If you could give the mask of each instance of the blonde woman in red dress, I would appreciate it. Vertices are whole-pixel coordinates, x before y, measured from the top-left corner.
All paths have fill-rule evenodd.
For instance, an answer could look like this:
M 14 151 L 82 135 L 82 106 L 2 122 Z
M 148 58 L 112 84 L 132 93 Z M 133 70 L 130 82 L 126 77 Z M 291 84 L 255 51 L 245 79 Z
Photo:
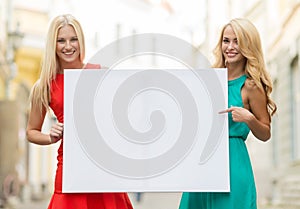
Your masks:
M 58 160 L 55 183 L 54 193 L 49 204 L 48 209 L 131 209 L 133 208 L 127 193 L 62 193 L 63 150 L 63 125 L 64 121 L 63 114 L 63 106 L 64 100 L 63 96 L 64 88 L 64 69 L 100 68 L 100 65 L 84 64 L 85 49 L 84 36 L 80 23 L 70 14 L 58 16 L 54 18 L 50 25 L 48 33 L 45 52 L 41 71 L 40 78 L 35 84 L 31 93 L 31 106 L 26 134 L 29 141 L 39 145 L 49 145 L 55 143 L 61 143 L 58 152 Z M 59 121 L 52 126 L 49 134 L 45 134 L 41 132 L 42 125 L 46 114 L 51 108 Z

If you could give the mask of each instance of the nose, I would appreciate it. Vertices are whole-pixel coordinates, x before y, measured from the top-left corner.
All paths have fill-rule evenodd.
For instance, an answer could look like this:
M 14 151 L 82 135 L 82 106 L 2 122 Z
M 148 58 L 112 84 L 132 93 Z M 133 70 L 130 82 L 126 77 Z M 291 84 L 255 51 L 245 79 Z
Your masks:
M 233 49 L 234 47 L 234 42 L 231 41 L 228 46 L 228 48 Z
M 70 49 L 71 48 L 71 44 L 69 40 L 67 40 L 65 46 L 66 49 Z

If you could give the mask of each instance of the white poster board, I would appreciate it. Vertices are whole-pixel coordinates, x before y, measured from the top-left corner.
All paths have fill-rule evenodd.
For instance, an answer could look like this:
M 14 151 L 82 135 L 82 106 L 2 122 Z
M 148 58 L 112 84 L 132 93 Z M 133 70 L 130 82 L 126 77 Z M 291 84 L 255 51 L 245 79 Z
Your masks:
M 63 171 L 63 192 L 69 193 L 78 192 L 135 192 L 139 191 L 148 192 L 210 191 L 229 191 L 229 166 L 227 114 L 219 114 L 218 112 L 227 108 L 227 69 L 175 70 L 132 70 L 111 70 L 65 70 L 64 77 L 64 142 Z

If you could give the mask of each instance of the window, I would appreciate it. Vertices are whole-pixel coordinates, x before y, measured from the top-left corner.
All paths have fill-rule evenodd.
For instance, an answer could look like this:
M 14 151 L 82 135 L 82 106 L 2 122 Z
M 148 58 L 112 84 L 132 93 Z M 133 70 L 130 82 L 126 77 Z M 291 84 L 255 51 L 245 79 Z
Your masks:
M 297 55 L 293 60 L 291 63 L 291 150 L 291 154 L 292 160 L 300 160 L 300 130 L 299 132 L 300 123 L 300 75 L 299 56 Z
M 272 154 L 273 166 L 275 166 L 275 168 L 278 164 L 279 148 L 278 144 L 279 140 L 278 134 L 278 117 L 273 117 L 272 120 L 272 124 L 271 122 L 272 128 L 271 127 L 272 134 L 272 149 L 273 153 Z M 278 82 L 276 78 L 273 82 L 273 89 L 271 97 L 274 99 L 275 103 L 278 101 L 278 93 L 277 95 L 278 89 Z

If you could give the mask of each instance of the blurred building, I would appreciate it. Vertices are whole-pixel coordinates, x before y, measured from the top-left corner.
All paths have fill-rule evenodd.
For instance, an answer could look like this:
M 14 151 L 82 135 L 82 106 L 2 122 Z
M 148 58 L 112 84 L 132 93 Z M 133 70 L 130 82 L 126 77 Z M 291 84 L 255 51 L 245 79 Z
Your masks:
M 196 24 L 183 27 L 192 18 L 186 19 L 179 18 L 183 23 L 177 24 L 179 12 L 174 10 L 180 8 L 180 5 L 173 7 L 166 1 L 129 0 L 125 1 L 113 0 L 109 2 L 88 2 L 48 0 L 41 2 L 37 0 L 24 1 L 20 0 L 2 0 L 0 4 L 1 14 L 0 18 L 1 30 L 0 40 L 1 44 L 0 53 L 1 64 L 0 75 L 0 97 L 0 119 L 1 123 L 0 136 L 1 151 L 0 178 L 1 187 L 0 196 L 1 200 L 7 201 L 10 197 L 16 196 L 22 201 L 42 198 L 52 192 L 53 188 L 54 174 L 56 167 L 56 151 L 59 144 L 48 146 L 38 146 L 27 142 L 25 132 L 27 122 L 29 102 L 28 100 L 31 88 L 38 78 L 47 29 L 51 18 L 61 13 L 71 13 L 80 20 L 85 31 L 87 50 L 87 59 L 100 48 L 111 42 L 123 37 L 137 33 L 153 32 L 170 33 L 190 41 L 194 30 L 200 32 Z M 47 131 L 55 118 L 49 116 L 45 121 L 43 129 Z M 20 36 L 17 43 L 15 39 L 11 39 L 11 34 L 15 34 Z M 147 63 L 153 67 L 157 63 L 151 58 Z M 109 14 L 110 18 L 106 18 Z
M 4 0 L 0 2 L 0 22 L 1 26 L 0 47 L 0 86 L 1 84 L 0 93 L 0 156 L 0 182 L 1 186 L 0 195 L 1 202 L 5 202 L 11 197 L 16 195 L 23 199 L 30 199 L 34 194 L 34 188 L 42 186 L 35 186 L 48 184 L 49 172 L 47 172 L 51 166 L 47 161 L 47 152 L 41 152 L 41 157 L 36 154 L 41 148 L 28 143 L 25 137 L 25 131 L 27 122 L 30 90 L 33 84 L 37 79 L 39 75 L 43 41 L 48 21 L 48 14 L 44 11 L 35 9 L 34 5 L 21 5 L 16 1 Z M 35 194 L 41 194 L 40 191 Z
M 100 48 L 120 38 L 137 33 L 155 32 L 169 34 L 185 40 L 197 47 L 204 55 L 210 59 L 212 50 L 217 42 L 220 29 L 230 19 L 236 17 L 245 17 L 250 19 L 257 27 L 261 35 L 266 61 L 274 82 L 273 98 L 278 105 L 278 112 L 273 119 L 271 140 L 265 143 L 260 142 L 250 135 L 247 142 L 256 178 L 259 203 L 276 206 L 287 209 L 300 207 L 300 94 L 300 66 L 299 62 L 300 44 L 300 29 L 297 25 L 300 19 L 300 0 L 251 0 L 247 1 L 231 0 L 220 1 L 216 0 L 188 0 L 184 1 L 176 0 L 120 0 L 102 1 L 46 0 L 42 2 L 38 0 L 23 1 L 19 0 L 0 0 L 0 25 L 1 29 L 0 40 L 0 181 L 2 189 L 0 193 L 0 199 L 4 199 L 8 196 L 17 194 L 24 201 L 31 199 L 40 198 L 50 193 L 53 187 L 53 179 L 56 166 L 56 150 L 58 145 L 44 146 L 38 146 L 28 143 L 25 138 L 25 131 L 28 112 L 28 99 L 31 87 L 38 78 L 46 34 L 49 22 L 52 17 L 62 13 L 72 13 L 79 19 L 85 32 L 87 51 L 86 61 Z M 146 65 L 153 66 L 161 64 L 153 59 L 147 61 L 138 59 L 126 64 Z M 44 127 L 45 132 L 56 118 L 49 116 L 46 120 Z M 18 43 L 18 38 L 22 37 L 22 41 Z
M 213 0 L 207 2 L 208 6 L 207 15 L 207 36 L 206 43 L 201 47 L 207 51 L 211 51 L 217 41 L 216 37 L 222 25 L 230 19 L 236 17 L 245 17 L 251 20 L 257 27 L 260 33 L 267 63 L 267 67 L 270 72 L 274 82 L 273 97 L 278 106 L 278 111 L 273 118 L 272 125 L 272 139 L 265 143 L 258 141 L 251 134 L 247 141 L 257 184 L 258 199 L 261 204 L 268 205 L 272 205 L 271 208 L 282 208 L 286 209 L 291 208 L 300 208 L 300 134 L 299 130 L 300 124 L 300 66 L 299 61 L 300 43 L 300 30 L 297 26 L 300 19 L 300 2 L 297 0 L 260 0 L 244 1 L 230 0 L 221 2 Z
M 17 67 L 15 57 L 18 48 L 17 44 L 24 35 L 19 30 L 18 25 L 14 25 L 11 19 L 6 18 L 11 15 L 11 8 L 12 6 L 10 1 L 0 1 L 0 16 L 1 30 L 2 32 L 0 38 L 1 45 L 0 46 L 0 123 L 0 180 L 1 184 L 0 197 L 0 205 L 2 205 L 4 200 L 11 195 L 17 195 L 19 187 L 18 174 L 15 166 L 18 160 L 19 152 L 18 142 L 19 138 L 19 106 L 17 101 L 13 97 L 10 90 L 12 89 L 12 80 L 16 77 Z
M 273 187 L 273 200 L 286 208 L 300 208 L 300 120 L 300 65 L 299 61 L 300 47 L 300 28 L 297 26 L 300 19 L 300 1 L 281 1 L 277 6 L 277 13 L 273 13 L 271 18 L 270 25 L 268 32 L 270 36 L 270 43 L 268 47 L 268 64 L 275 80 L 274 91 L 274 97 L 278 104 L 278 112 L 274 119 L 272 145 L 272 161 L 273 169 L 270 173 L 272 178 Z M 282 17 L 280 20 L 272 21 L 278 16 Z

